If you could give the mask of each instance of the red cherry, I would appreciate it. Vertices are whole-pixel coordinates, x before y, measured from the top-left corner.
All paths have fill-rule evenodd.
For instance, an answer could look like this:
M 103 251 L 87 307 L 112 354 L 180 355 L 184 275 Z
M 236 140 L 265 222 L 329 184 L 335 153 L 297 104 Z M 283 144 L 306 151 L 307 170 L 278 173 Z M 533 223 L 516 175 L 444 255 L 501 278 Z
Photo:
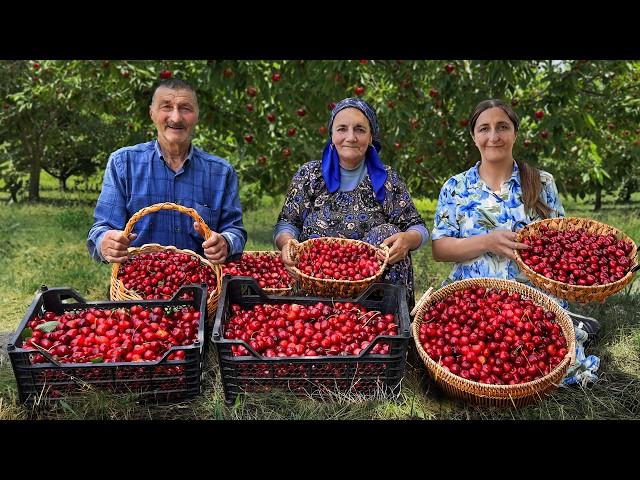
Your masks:
M 36 63 L 33 64 L 33 68 L 36 70 L 40 68 L 40 64 L 36 62 Z
M 253 140 L 253 136 L 250 134 L 248 134 L 244 136 L 245 141 L 249 143 L 251 143 Z
M 357 96 L 361 96 L 365 91 L 365 87 L 363 86 L 358 86 L 354 88 L 354 92 Z
M 538 119 L 542 119 L 544 116 L 544 111 L 540 110 L 539 110 L 535 112 L 535 117 Z
M 159 75 L 161 79 L 167 79 L 171 77 L 172 76 L 172 72 L 169 70 L 161 70 L 161 71 Z
M 257 158 L 257 163 L 261 165 L 263 165 L 267 163 L 267 157 L 264 155 L 262 155 Z
M 450 74 L 451 73 L 455 70 L 455 66 L 452 64 L 449 63 L 444 66 L 445 71 Z
M 368 63 L 370 61 L 366 60 L 359 60 L 359 64 L 360 63 L 364 65 Z
M 276 118 L 276 116 L 274 114 L 270 113 L 266 115 L 267 122 L 268 121 L 272 123 L 275 122 Z
M 130 72 L 126 70 L 125 70 L 121 72 L 122 77 L 127 78 L 129 78 L 130 74 Z
M 291 155 L 291 150 L 288 148 L 284 148 L 282 151 L 283 156 L 288 157 Z
M 390 108 L 394 108 L 395 104 L 395 102 L 391 100 L 390 99 L 387 103 L 387 106 Z
M 230 68 L 225 68 L 223 71 L 223 77 L 225 78 L 229 78 L 233 76 L 234 74 L 233 70 Z
M 434 98 L 438 97 L 439 93 L 438 90 L 434 89 L 430 89 L 429 93 L 430 97 Z
M 336 104 L 335 102 L 330 102 L 327 106 L 329 110 L 333 110 L 335 108 Z
M 327 131 L 328 131 L 326 126 L 320 126 L 318 130 L 321 135 L 326 135 Z
M 256 96 L 258 92 L 256 88 L 252 86 L 248 86 L 246 90 L 247 95 L 251 97 L 255 97 Z
M 287 130 L 287 134 L 290 138 L 291 137 L 296 135 L 296 130 L 295 128 L 291 128 Z
M 298 116 L 303 117 L 306 115 L 306 112 L 304 108 L 299 108 L 301 109 L 298 109 L 296 113 L 297 113 Z
M 277 82 L 281 80 L 281 74 L 277 72 L 272 75 L 272 80 L 273 82 Z
M 246 105 L 246 108 L 248 112 L 252 112 L 254 111 L 254 107 L 253 104 L 250 103 Z
M 544 139 L 548 138 L 549 134 L 550 133 L 546 130 L 543 130 L 540 132 L 540 136 Z

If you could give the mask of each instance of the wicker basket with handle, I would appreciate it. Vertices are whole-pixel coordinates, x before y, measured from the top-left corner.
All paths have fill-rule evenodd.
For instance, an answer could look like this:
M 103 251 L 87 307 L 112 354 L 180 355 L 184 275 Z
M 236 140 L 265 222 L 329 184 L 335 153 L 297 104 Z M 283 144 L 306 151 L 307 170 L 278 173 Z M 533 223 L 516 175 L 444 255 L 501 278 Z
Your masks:
M 515 281 L 487 278 L 474 278 L 454 282 L 432 293 L 432 289 L 427 290 L 410 314 L 415 315 L 412 326 L 413 337 L 418 353 L 431 377 L 447 393 L 453 397 L 488 406 L 507 406 L 520 407 L 540 400 L 560 384 L 570 365 L 575 362 L 576 349 L 575 334 L 572 322 L 566 311 L 547 295 L 531 287 Z M 555 313 L 557 322 L 567 341 L 567 356 L 546 375 L 532 381 L 511 385 L 503 385 L 485 384 L 464 378 L 444 369 L 426 353 L 419 339 L 419 333 L 425 314 L 430 307 L 457 291 L 479 287 L 493 289 L 506 290 L 511 293 L 516 292 L 529 299 L 546 310 Z
M 300 243 L 294 240 L 289 242 L 284 248 L 288 248 L 289 257 L 296 265 L 288 269 L 299 282 L 300 289 L 310 295 L 345 298 L 355 296 L 365 290 L 368 286 L 377 281 L 382 275 L 387 266 L 389 258 L 389 247 L 383 245 L 376 247 L 364 241 L 334 237 L 316 237 Z M 352 244 L 363 245 L 375 251 L 378 258 L 382 262 L 376 274 L 360 280 L 321 279 L 309 275 L 297 268 L 300 255 L 312 247 L 316 240 L 331 245 L 348 245 Z
M 629 242 L 634 246 L 629 254 L 630 268 L 626 275 L 615 282 L 599 285 L 584 286 L 565 283 L 549 278 L 537 273 L 524 263 L 519 250 L 514 250 L 516 263 L 533 284 L 559 298 L 584 303 L 596 301 L 601 301 L 623 289 L 633 278 L 633 274 L 639 268 L 637 254 L 637 247 L 631 238 L 618 229 L 592 219 L 573 217 L 563 217 L 541 220 L 527 225 L 518 232 L 516 239 L 519 243 L 525 237 L 539 234 L 541 225 L 550 229 L 562 231 L 584 229 L 588 232 L 595 235 L 614 235 L 617 239 Z
M 296 283 L 296 279 L 289 274 L 290 279 L 288 287 L 284 288 L 280 288 L 266 287 L 261 289 L 268 295 L 278 295 L 285 296 L 290 295 L 294 292 L 294 288 Z M 274 258 L 280 258 L 280 251 L 249 251 L 245 250 L 239 260 L 234 263 L 242 262 L 245 256 L 250 256 L 254 257 L 258 256 L 262 256 Z M 226 274 L 225 269 L 223 266 L 223 274 Z
M 174 246 L 165 246 L 158 244 L 151 243 L 136 247 L 128 248 L 130 258 L 145 253 L 151 253 L 165 251 L 187 254 L 197 258 L 199 262 L 206 265 L 214 272 L 216 280 L 215 288 L 209 288 L 207 302 L 207 316 L 212 319 L 216 311 L 221 289 L 222 277 L 222 270 L 220 265 L 215 265 L 192 250 L 184 249 L 179 249 Z M 192 217 L 201 227 L 204 233 L 204 239 L 211 238 L 212 232 L 198 213 L 193 209 L 176 204 L 167 202 L 151 205 L 141 209 L 130 218 L 122 234 L 126 237 L 131 233 L 136 222 L 145 215 L 162 210 L 176 210 Z M 121 267 L 120 263 L 113 263 L 110 284 L 110 300 L 135 300 L 144 299 L 141 295 L 134 291 L 126 288 L 123 283 L 118 277 L 118 273 Z

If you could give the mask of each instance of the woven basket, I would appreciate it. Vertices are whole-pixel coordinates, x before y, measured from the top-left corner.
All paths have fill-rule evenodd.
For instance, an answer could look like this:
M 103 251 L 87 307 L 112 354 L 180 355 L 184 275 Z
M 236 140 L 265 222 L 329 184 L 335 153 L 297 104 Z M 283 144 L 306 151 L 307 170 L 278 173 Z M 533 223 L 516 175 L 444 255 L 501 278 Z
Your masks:
M 310 248 L 314 241 L 322 241 L 329 244 L 338 245 L 360 244 L 376 250 L 379 257 L 383 262 L 375 275 L 359 280 L 352 280 L 320 279 L 309 275 L 301 271 L 295 266 L 288 269 L 294 277 L 298 279 L 301 290 L 308 294 L 317 296 L 345 298 L 355 296 L 363 291 L 370 285 L 378 280 L 382 275 L 388 263 L 389 257 L 389 247 L 385 245 L 376 247 L 364 241 L 332 237 L 318 237 L 299 243 L 295 241 L 290 241 L 284 248 L 289 248 L 289 256 L 296 265 L 301 254 Z
M 292 277 L 290 282 L 290 286 L 286 288 L 270 288 L 266 287 L 262 289 L 267 295 L 276 295 L 285 296 L 293 294 L 296 279 Z M 243 258 L 246 255 L 266 255 L 272 257 L 280 257 L 280 251 L 249 251 L 245 250 L 242 255 Z M 243 259 L 242 258 L 235 262 L 237 263 Z
M 615 282 L 602 285 L 581 286 L 568 284 L 551 279 L 537 273 L 527 265 L 523 261 L 518 250 L 514 250 L 516 262 L 532 283 L 559 298 L 584 303 L 596 301 L 601 301 L 623 289 L 633 278 L 633 272 L 638 269 L 637 247 L 631 238 L 618 229 L 591 219 L 572 217 L 564 217 L 541 220 L 530 224 L 521 229 L 515 240 L 519 242 L 526 236 L 537 235 L 543 225 L 551 229 L 563 231 L 568 230 L 576 230 L 583 228 L 591 234 L 607 235 L 612 234 L 617 238 L 632 243 L 633 248 L 629 255 L 630 269 L 624 277 Z
M 220 265 L 215 265 L 192 250 L 184 249 L 179 249 L 173 246 L 166 246 L 152 243 L 145 244 L 140 247 L 130 247 L 128 250 L 130 258 L 140 254 L 167 251 L 187 254 L 195 257 L 214 271 L 216 280 L 215 289 L 209 289 L 207 303 L 207 312 L 209 320 L 214 317 L 221 291 L 222 275 L 222 269 Z M 131 233 L 136 222 L 145 215 L 162 210 L 176 210 L 190 216 L 199 223 L 204 233 L 204 239 L 211 238 L 212 232 L 197 212 L 193 209 L 173 203 L 159 203 L 144 208 L 135 213 L 126 224 L 123 234 L 126 238 Z M 118 272 L 121 264 L 115 262 L 112 266 L 112 272 L 110 282 L 110 300 L 141 300 L 144 298 L 134 291 L 126 288 L 122 281 L 118 279 Z
M 533 288 L 515 281 L 486 278 L 473 278 L 452 283 L 431 294 L 431 289 L 425 293 L 411 313 L 415 314 L 412 329 L 415 344 L 418 352 L 432 378 L 445 392 L 454 397 L 483 405 L 504 407 L 509 406 L 518 407 L 536 402 L 559 385 L 571 364 L 575 362 L 576 349 L 575 334 L 572 322 L 566 311 L 545 294 Z M 519 293 L 545 309 L 556 314 L 556 321 L 560 327 L 567 341 L 567 356 L 552 370 L 545 376 L 532 381 L 514 385 L 491 385 L 465 379 L 445 370 L 432 359 L 428 355 L 419 341 L 419 330 L 424 318 L 424 314 L 433 304 L 442 300 L 456 291 L 473 287 L 481 287 L 506 290 L 512 293 Z

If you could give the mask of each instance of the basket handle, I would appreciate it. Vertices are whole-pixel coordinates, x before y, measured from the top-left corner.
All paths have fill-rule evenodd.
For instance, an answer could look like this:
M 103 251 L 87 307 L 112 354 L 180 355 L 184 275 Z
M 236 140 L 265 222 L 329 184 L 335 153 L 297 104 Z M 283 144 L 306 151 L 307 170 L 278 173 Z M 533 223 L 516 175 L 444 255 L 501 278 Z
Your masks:
M 193 209 L 169 202 L 154 204 L 141 209 L 132 216 L 127 223 L 123 232 L 124 237 L 128 237 L 132 231 L 135 224 L 139 219 L 148 214 L 162 210 L 176 210 L 192 217 L 201 227 L 203 231 L 205 240 L 209 239 L 212 235 L 212 231 L 206 224 L 200 215 Z
M 521 220 L 522 221 L 517 221 L 516 223 L 512 225 L 512 228 L 511 228 L 513 232 L 517 232 L 515 231 L 517 230 L 519 225 L 523 225 L 521 226 L 524 227 L 528 224 L 527 223 Z
M 413 316 L 419 311 L 422 306 L 431 295 L 432 292 L 434 288 L 433 287 L 429 287 L 429 289 L 423 293 L 423 294 L 412 310 L 411 309 L 410 316 L 414 317 Z

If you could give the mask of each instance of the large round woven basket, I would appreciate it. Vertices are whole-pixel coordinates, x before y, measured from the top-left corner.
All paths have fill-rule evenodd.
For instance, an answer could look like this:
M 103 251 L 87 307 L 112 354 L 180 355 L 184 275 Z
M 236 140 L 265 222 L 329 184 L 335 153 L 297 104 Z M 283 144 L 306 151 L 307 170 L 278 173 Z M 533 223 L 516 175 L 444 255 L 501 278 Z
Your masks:
M 411 313 L 415 315 L 412 325 L 412 331 L 416 348 L 430 375 L 439 386 L 448 394 L 454 397 L 483 405 L 505 407 L 509 406 L 518 407 L 536 402 L 541 399 L 560 384 L 569 367 L 575 360 L 576 351 L 575 334 L 572 322 L 566 311 L 547 295 L 533 288 L 515 281 L 486 278 L 475 278 L 454 282 L 432 293 L 427 290 Z M 426 312 L 431 306 L 457 291 L 474 287 L 484 287 L 488 289 L 504 289 L 511 293 L 519 293 L 545 309 L 556 314 L 556 321 L 560 327 L 567 341 L 567 354 L 563 360 L 545 376 L 532 381 L 514 385 L 491 385 L 465 379 L 444 369 L 427 354 L 419 340 L 419 330 Z
M 633 278 L 634 271 L 638 268 L 637 247 L 631 238 L 616 228 L 588 218 L 568 217 L 541 220 L 530 224 L 521 229 L 517 234 L 516 241 L 520 242 L 525 236 L 538 235 L 541 226 L 545 226 L 550 229 L 563 231 L 583 228 L 591 234 L 606 235 L 614 235 L 617 239 L 627 241 L 634 245 L 629 255 L 630 269 L 624 277 L 615 282 L 602 285 L 593 285 L 589 286 L 573 285 L 554 280 L 537 273 L 525 264 L 518 250 L 514 250 L 516 263 L 533 284 L 559 298 L 584 303 L 596 301 L 601 301 L 623 289 Z
M 289 287 L 285 288 L 274 288 L 266 287 L 262 289 L 266 294 L 271 295 L 276 295 L 285 296 L 290 295 L 293 293 L 296 280 L 294 277 L 291 277 L 291 281 L 289 283 Z M 261 255 L 271 257 L 280 257 L 280 252 L 276 251 L 249 251 L 245 250 L 242 255 L 242 257 L 247 256 L 257 256 Z M 238 261 L 242 261 L 242 258 L 241 259 Z
M 345 298 L 355 296 L 363 291 L 370 285 L 378 280 L 382 275 L 387 266 L 389 258 L 389 247 L 382 245 L 379 247 L 374 246 L 366 242 L 358 240 L 333 237 L 318 237 L 299 243 L 295 241 L 291 241 L 283 248 L 288 248 L 289 257 L 295 262 L 295 266 L 289 269 L 293 276 L 298 279 L 300 288 L 304 293 L 317 296 L 336 297 Z M 300 255 L 312 247 L 314 241 L 321 241 L 330 245 L 346 245 L 353 244 L 364 245 L 371 249 L 375 250 L 378 257 L 382 262 L 379 269 L 375 275 L 359 280 L 320 279 L 309 275 L 296 268 Z
M 163 251 L 168 251 L 186 254 L 196 257 L 198 261 L 213 270 L 216 280 L 216 285 L 214 289 L 209 288 L 207 303 L 207 313 L 210 320 L 215 314 L 221 290 L 222 278 L 222 267 L 213 264 L 192 250 L 184 249 L 179 249 L 174 246 L 166 246 L 152 243 L 136 247 L 130 247 L 128 250 L 130 258 L 144 253 L 151 253 Z M 162 210 L 176 210 L 190 216 L 199 223 L 204 233 L 204 239 L 211 238 L 212 232 L 201 217 L 195 210 L 173 203 L 159 203 L 144 208 L 135 213 L 128 221 L 123 232 L 125 237 L 131 233 L 136 222 L 145 215 Z M 110 300 L 140 300 L 144 298 L 136 292 L 125 287 L 122 281 L 118 279 L 118 274 L 121 264 L 115 262 L 112 266 L 112 272 L 110 282 Z

